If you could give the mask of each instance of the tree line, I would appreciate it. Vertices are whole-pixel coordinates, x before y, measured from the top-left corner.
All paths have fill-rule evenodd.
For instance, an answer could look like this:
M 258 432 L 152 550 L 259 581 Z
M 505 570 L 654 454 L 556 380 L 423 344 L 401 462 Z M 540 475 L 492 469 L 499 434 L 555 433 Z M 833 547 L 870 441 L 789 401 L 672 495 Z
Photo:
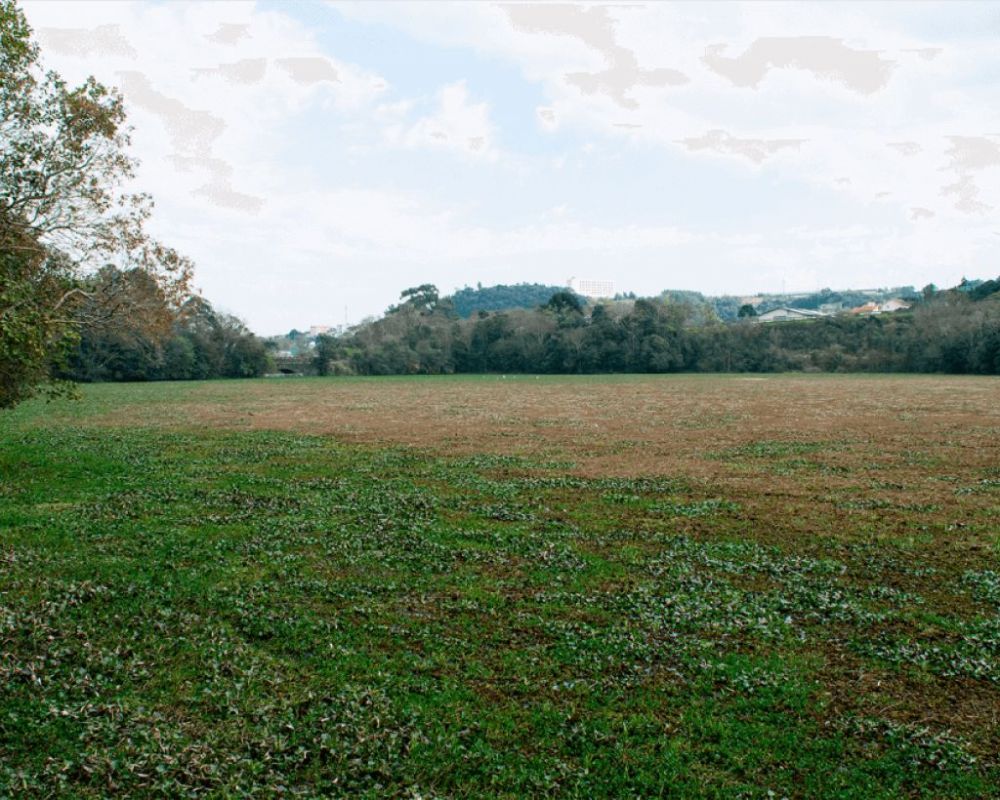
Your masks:
M 172 308 L 156 283 L 140 270 L 125 271 L 107 267 L 80 283 L 87 289 L 79 311 L 88 320 L 79 329 L 74 345 L 56 369 L 56 377 L 81 382 L 114 381 L 177 380 L 219 378 L 260 377 L 271 369 L 272 362 L 264 342 L 249 331 L 239 318 L 220 312 L 201 296 L 190 296 L 176 309 Z
M 402 301 L 379 320 L 363 325 L 343 336 L 322 336 L 317 339 L 314 360 L 318 374 L 434 374 L 491 372 L 504 373 L 707 372 L 852 371 L 1000 374 L 1000 281 L 977 283 L 974 289 L 928 290 L 911 311 L 865 316 L 846 314 L 805 321 L 759 324 L 748 318 L 733 323 L 707 318 L 698 304 L 663 297 L 586 305 L 572 292 L 558 292 L 539 308 L 478 313 L 470 319 L 459 318 L 448 298 L 438 298 L 436 288 L 428 284 L 403 293 Z
M 967 283 L 943 292 L 929 286 L 912 311 L 863 316 L 845 314 L 807 321 L 761 324 L 748 317 L 736 322 L 722 322 L 697 299 L 673 294 L 627 301 L 589 303 L 568 290 L 555 291 L 543 305 L 491 312 L 480 310 L 470 318 L 461 318 L 451 297 L 440 297 L 435 286 L 426 284 L 407 289 L 382 318 L 360 325 L 344 335 L 319 335 L 314 344 L 312 364 L 319 375 L 366 375 L 488 373 L 548 373 L 553 374 L 707 372 L 918 372 L 1000 374 L 1000 278 L 992 281 Z M 156 282 L 140 270 L 126 272 L 108 267 L 83 283 L 87 290 L 78 311 L 88 319 L 56 376 L 77 381 L 183 380 L 223 377 L 256 377 L 273 370 L 272 349 L 234 317 L 215 310 L 208 301 L 195 296 L 173 310 Z M 128 316 L 116 315 L 115 303 L 129 306 Z

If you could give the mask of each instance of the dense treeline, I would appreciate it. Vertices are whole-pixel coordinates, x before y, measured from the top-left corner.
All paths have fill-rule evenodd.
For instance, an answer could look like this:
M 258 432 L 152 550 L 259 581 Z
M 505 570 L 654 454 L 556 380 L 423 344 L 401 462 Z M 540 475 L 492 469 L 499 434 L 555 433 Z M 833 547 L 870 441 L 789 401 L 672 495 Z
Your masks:
M 180 380 L 228 377 L 258 377 L 269 370 L 270 358 L 264 343 L 247 329 L 239 319 L 215 310 L 207 300 L 192 296 L 176 311 L 170 306 L 157 284 L 140 270 L 124 271 L 107 267 L 85 282 L 84 299 L 77 313 L 83 322 L 75 346 L 57 376 L 83 382 L 108 381 Z
M 408 289 L 382 319 L 359 326 L 346 335 L 317 337 L 312 358 L 318 374 L 363 375 L 477 373 L 723 372 L 844 371 L 1000 374 L 1000 280 L 971 282 L 940 293 L 929 286 L 912 311 L 869 316 L 845 314 L 814 320 L 759 325 L 748 319 L 722 323 L 698 297 L 671 292 L 655 298 L 585 304 L 576 294 L 559 289 L 537 308 L 479 312 L 465 320 L 457 312 L 453 298 L 440 298 L 435 287 L 428 284 Z M 141 270 L 121 270 L 107 266 L 87 281 L 76 313 L 86 323 L 57 377 L 80 381 L 175 380 L 260 376 L 274 368 L 267 346 L 236 318 L 216 311 L 204 298 L 190 298 L 179 310 L 172 307 L 157 282 Z
M 476 372 L 530 372 L 553 373 L 725 371 L 736 372 L 813 371 L 930 372 L 1000 374 L 1000 279 L 938 292 L 929 287 L 912 311 L 863 316 L 847 314 L 806 321 L 760 324 L 746 320 L 729 324 L 707 318 L 698 304 L 661 298 L 583 306 L 574 294 L 559 291 L 541 308 L 479 313 L 470 319 L 460 319 L 449 301 L 439 299 L 432 285 L 410 293 L 382 319 L 360 327 L 344 337 L 319 337 L 315 351 L 317 370 L 322 374 L 428 374 Z

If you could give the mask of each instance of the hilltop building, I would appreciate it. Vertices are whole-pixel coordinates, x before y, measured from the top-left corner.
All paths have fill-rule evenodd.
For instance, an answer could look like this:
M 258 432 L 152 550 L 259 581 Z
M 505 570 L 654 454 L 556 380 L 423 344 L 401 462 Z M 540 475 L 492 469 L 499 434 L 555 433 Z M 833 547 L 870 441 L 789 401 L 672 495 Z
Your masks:
M 882 303 L 870 302 L 858 307 L 851 309 L 851 313 L 857 315 L 872 315 L 884 313 L 889 313 L 909 309 L 911 305 L 899 299 L 891 299 Z
M 761 314 L 753 319 L 754 322 L 761 323 L 766 323 L 802 320 L 822 318 L 830 316 L 830 314 L 818 311 L 785 307 L 780 307 Z
M 577 294 L 590 298 L 597 299 L 605 299 L 614 297 L 614 282 L 605 280 L 579 279 L 571 277 L 568 282 L 568 288 Z

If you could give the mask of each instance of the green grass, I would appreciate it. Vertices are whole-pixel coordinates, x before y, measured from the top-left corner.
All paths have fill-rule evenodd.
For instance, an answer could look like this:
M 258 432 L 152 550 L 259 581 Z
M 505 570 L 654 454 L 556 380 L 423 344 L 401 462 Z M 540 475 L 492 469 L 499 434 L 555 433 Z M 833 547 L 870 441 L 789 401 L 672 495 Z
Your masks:
M 1000 792 L 995 727 L 964 730 L 888 716 L 875 682 L 859 697 L 837 690 L 844 676 L 867 672 L 884 680 L 996 703 L 1000 676 L 997 562 L 919 574 L 907 547 L 867 539 L 863 530 L 778 546 L 753 540 L 738 501 L 684 475 L 590 479 L 567 473 L 567 464 L 493 455 L 445 457 L 413 449 L 344 445 L 331 438 L 274 432 L 96 428 L 87 419 L 120 401 L 167 403 L 176 386 L 101 387 L 74 406 L 30 405 L 0 421 L 0 797 L 676 797 L 983 798 Z M 763 444 L 732 453 L 749 463 L 813 452 L 812 446 Z

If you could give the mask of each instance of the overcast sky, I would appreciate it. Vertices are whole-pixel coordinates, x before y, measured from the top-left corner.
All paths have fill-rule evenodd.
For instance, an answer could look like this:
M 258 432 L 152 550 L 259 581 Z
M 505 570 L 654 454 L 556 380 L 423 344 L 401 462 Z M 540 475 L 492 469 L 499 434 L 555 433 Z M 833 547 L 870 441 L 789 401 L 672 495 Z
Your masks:
M 76 83 L 89 74 L 124 91 L 133 128 L 133 153 L 143 161 L 136 186 L 155 196 L 154 233 L 196 261 L 196 282 L 207 298 L 264 335 L 381 313 L 405 287 L 432 281 L 445 293 L 465 285 L 526 282 L 565 284 L 570 277 L 614 280 L 616 289 L 650 295 L 668 287 L 722 293 L 956 283 L 961 277 L 994 277 L 1000 271 L 1000 5 L 993 3 L 647 4 L 215 2 L 46 2 L 23 3 L 48 65 Z

